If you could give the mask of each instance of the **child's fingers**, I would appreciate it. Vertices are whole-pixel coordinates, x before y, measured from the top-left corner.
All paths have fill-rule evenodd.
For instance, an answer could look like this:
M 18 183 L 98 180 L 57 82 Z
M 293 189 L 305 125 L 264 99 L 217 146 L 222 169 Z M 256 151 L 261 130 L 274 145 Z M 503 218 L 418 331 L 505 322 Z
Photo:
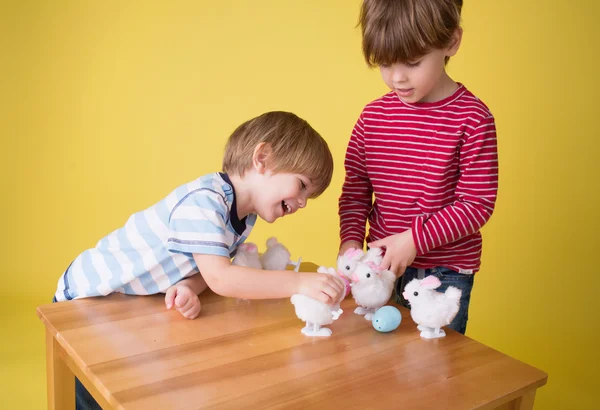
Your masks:
M 170 310 L 173 306 L 175 298 L 177 294 L 177 291 L 175 287 L 172 287 L 167 289 L 165 296 L 165 300 L 166 308 Z
M 199 314 L 201 310 L 201 305 L 199 300 L 194 303 L 191 304 L 191 305 L 186 312 L 181 314 L 188 319 L 195 319 Z
M 179 293 L 176 298 L 175 301 L 175 307 L 176 305 L 178 311 L 183 312 L 187 311 L 193 302 L 192 298 L 189 295 L 185 294 Z

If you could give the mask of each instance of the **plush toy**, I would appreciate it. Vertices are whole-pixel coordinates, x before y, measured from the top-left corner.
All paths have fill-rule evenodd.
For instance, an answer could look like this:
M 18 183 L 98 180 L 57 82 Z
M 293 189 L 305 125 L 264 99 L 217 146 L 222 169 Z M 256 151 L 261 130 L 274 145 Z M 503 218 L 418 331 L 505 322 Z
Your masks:
M 364 254 L 364 252 L 360 249 L 352 248 L 348 248 L 343 255 L 338 256 L 337 261 L 337 274 L 341 277 L 345 284 L 346 288 L 345 297 L 349 294 L 351 290 L 351 284 L 350 279 L 358 262 L 360 261 Z
M 249 267 L 258 269 L 273 270 L 285 270 L 288 265 L 293 265 L 298 272 L 302 259 L 301 257 L 296 261 L 290 261 L 290 253 L 284 245 L 278 242 L 276 238 L 272 237 L 267 240 L 267 249 L 263 254 L 259 254 L 257 246 L 251 242 L 247 242 L 240 245 L 232 262 L 233 265 Z
M 335 306 L 332 307 L 314 299 L 301 294 L 293 294 L 290 302 L 294 305 L 296 316 L 307 324 L 300 332 L 308 336 L 319 336 L 326 337 L 332 334 L 331 328 L 321 327 L 330 324 L 340 316 L 344 312 L 339 307 L 342 297 Z M 328 268 L 321 266 L 316 271 L 320 273 L 325 273 L 333 275 L 337 275 L 335 268 Z
M 264 270 L 285 270 L 290 261 L 291 254 L 288 250 L 283 244 L 279 243 L 275 237 L 271 237 L 266 241 L 267 249 L 259 258 Z
M 383 270 L 377 265 L 371 262 L 365 262 L 359 261 L 351 278 L 352 282 L 351 292 L 354 299 L 358 306 L 354 312 L 360 315 L 365 315 L 365 320 L 371 320 L 375 311 L 387 303 L 391 295 L 396 277 L 393 272 L 387 270 Z
M 411 316 L 420 331 L 420 336 L 427 339 L 444 337 L 445 333 L 442 327 L 450 324 L 458 312 L 460 304 L 461 290 L 450 285 L 444 293 L 434 290 L 442 284 L 436 276 L 429 276 L 423 279 L 414 279 L 406 285 L 402 296 L 410 303 L 411 309 Z
M 259 259 L 259 255 L 257 246 L 251 242 L 247 242 L 238 246 L 236 254 L 232 262 L 232 265 L 249 267 L 257 269 L 262 269 L 262 265 Z
M 364 262 L 371 262 L 377 266 L 381 265 L 381 264 L 383 260 L 383 249 L 374 247 L 367 250 L 366 254 L 360 259 Z

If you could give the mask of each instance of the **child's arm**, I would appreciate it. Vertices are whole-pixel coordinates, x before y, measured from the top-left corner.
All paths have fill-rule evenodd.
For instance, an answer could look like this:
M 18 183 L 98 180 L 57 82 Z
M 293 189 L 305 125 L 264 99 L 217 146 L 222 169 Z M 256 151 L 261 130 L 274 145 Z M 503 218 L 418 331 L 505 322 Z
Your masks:
M 457 184 L 454 203 L 432 214 L 418 216 L 413 220 L 411 229 L 369 244 L 369 246 L 387 248 L 382 267 L 396 266 L 397 272 L 402 274 L 405 267 L 413 261 L 416 255 L 422 255 L 435 248 L 453 242 L 478 231 L 490 218 L 494 209 L 498 186 L 498 161 L 495 124 L 492 115 L 482 120 L 465 138 L 460 151 L 460 177 Z
M 344 251 L 350 247 L 362 249 L 365 236 L 367 218 L 372 207 L 372 194 L 373 190 L 367 172 L 365 164 L 364 139 L 364 124 L 362 113 L 354 127 L 348 146 L 344 164 L 346 172 L 345 180 L 342 189 L 342 193 L 339 200 L 340 232 L 341 245 L 339 251 Z
M 345 285 L 337 276 L 312 272 L 274 271 L 255 269 L 232 265 L 229 259 L 225 257 L 212 255 L 194 254 L 195 261 L 205 281 L 214 292 L 223 296 L 248 299 L 266 299 L 290 297 L 294 294 L 303 294 L 327 304 L 333 305 L 339 301 L 345 291 Z

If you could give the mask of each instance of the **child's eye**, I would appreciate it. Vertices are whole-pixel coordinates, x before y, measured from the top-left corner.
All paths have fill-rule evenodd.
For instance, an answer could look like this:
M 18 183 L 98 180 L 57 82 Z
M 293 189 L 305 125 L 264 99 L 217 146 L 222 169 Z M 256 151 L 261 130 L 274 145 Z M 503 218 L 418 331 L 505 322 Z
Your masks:
M 405 64 L 407 67 L 414 68 L 419 66 L 421 62 L 422 61 L 418 61 L 414 62 L 406 62 Z
M 301 180 L 300 179 L 301 189 L 301 190 L 305 190 L 306 188 L 306 187 L 305 183 Z

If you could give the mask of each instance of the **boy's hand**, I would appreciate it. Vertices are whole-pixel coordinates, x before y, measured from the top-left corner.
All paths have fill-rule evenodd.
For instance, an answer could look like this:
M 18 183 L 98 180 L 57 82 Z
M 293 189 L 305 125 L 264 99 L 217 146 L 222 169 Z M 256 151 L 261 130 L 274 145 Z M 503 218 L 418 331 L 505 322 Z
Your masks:
M 369 243 L 369 247 L 381 247 L 386 248 L 385 255 L 381 264 L 381 268 L 390 270 L 398 276 L 402 275 L 406 269 L 415 259 L 417 252 L 413 238 L 411 229 L 399 234 L 394 235 Z
M 346 251 L 347 250 L 352 248 L 357 249 L 363 249 L 363 244 L 358 242 L 358 241 L 351 240 L 345 242 L 341 244 L 340 249 L 338 255 L 343 255 Z
M 345 295 L 345 285 L 341 278 L 334 275 L 324 273 L 304 272 L 300 272 L 302 276 L 300 280 L 298 293 L 299 293 L 312 298 L 329 305 L 336 305 Z
M 181 315 L 188 319 L 194 319 L 199 315 L 201 308 L 200 300 L 191 288 L 187 284 L 177 283 L 166 290 L 165 299 L 166 308 L 171 309 L 174 305 L 177 311 L 179 311 Z

